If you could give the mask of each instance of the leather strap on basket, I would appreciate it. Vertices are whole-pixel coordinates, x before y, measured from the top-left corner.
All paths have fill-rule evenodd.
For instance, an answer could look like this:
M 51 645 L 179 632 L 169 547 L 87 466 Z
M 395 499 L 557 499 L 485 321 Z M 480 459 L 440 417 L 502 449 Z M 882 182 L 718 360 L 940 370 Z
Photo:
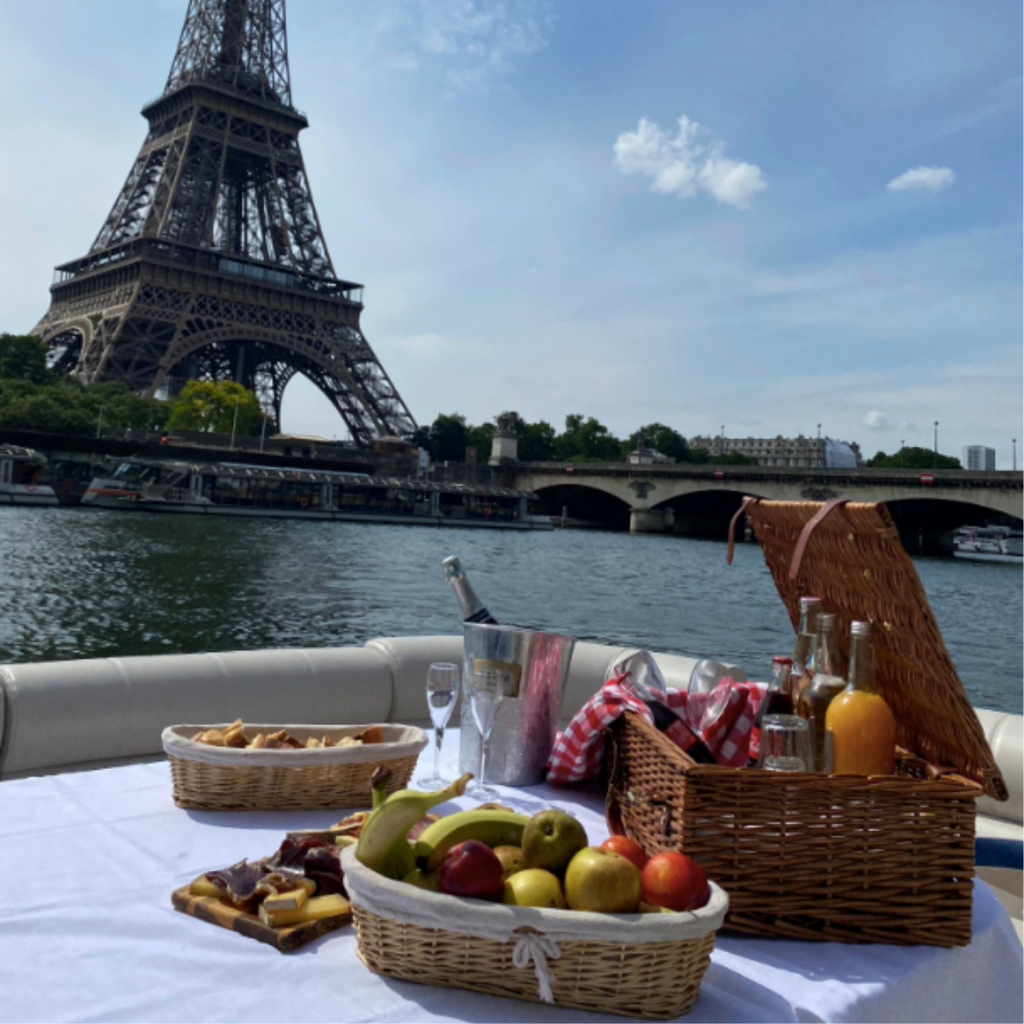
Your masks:
M 753 503 L 762 500 L 752 496 L 748 496 L 743 499 L 740 509 L 735 513 L 730 522 L 728 532 L 727 559 L 727 565 L 732 565 L 735 542 L 735 530 L 739 519 L 745 513 L 748 506 Z
M 810 536 L 823 520 L 837 508 L 847 503 L 848 499 L 836 498 L 825 502 L 815 515 L 805 524 L 795 547 L 789 569 L 788 576 L 790 581 L 795 581 L 799 573 Z

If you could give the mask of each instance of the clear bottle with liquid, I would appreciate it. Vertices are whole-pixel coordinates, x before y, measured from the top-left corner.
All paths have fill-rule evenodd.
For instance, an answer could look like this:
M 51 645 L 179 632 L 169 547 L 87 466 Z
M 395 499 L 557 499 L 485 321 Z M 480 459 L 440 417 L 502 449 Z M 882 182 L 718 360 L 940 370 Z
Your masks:
M 814 648 L 814 675 L 810 683 L 800 694 L 797 701 L 797 715 L 810 720 L 814 751 L 815 772 L 832 772 L 832 753 L 825 726 L 826 713 L 831 702 L 845 689 L 847 684 L 842 673 L 836 633 L 836 616 L 832 614 L 822 614 L 817 617 L 818 635 Z
M 793 676 L 792 693 L 794 705 L 798 702 L 800 694 L 810 682 L 814 674 L 813 658 L 817 632 L 817 616 L 823 612 L 821 598 L 810 596 L 805 596 L 800 598 L 800 616 L 796 640 L 792 657 L 792 670 Z
M 832 771 L 836 773 L 866 775 L 891 775 L 895 773 L 895 752 L 897 733 L 895 716 L 876 688 L 873 628 L 871 622 L 854 622 L 851 626 L 849 677 L 848 685 L 829 705 L 825 716 L 826 740 L 831 742 L 833 762 Z
M 460 606 L 463 621 L 484 624 L 497 624 L 497 620 L 492 615 L 477 595 L 466 575 L 457 556 L 448 556 L 441 563 L 446 579 L 452 587 Z

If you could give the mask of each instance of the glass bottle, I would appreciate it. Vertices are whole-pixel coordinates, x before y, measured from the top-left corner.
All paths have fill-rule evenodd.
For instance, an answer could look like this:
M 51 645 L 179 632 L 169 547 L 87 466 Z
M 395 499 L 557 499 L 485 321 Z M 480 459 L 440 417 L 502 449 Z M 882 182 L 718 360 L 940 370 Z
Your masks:
M 825 718 L 828 707 L 832 700 L 846 688 L 846 682 L 838 667 L 839 655 L 835 632 L 836 618 L 835 614 L 822 614 L 817 617 L 818 635 L 814 650 L 814 676 L 810 683 L 799 695 L 797 703 L 797 714 L 810 720 L 814 747 L 815 771 L 828 773 L 832 771 L 832 757 L 825 730 Z
M 772 675 L 766 695 L 761 701 L 749 739 L 749 748 L 748 767 L 756 767 L 759 762 L 761 743 L 762 720 L 767 715 L 791 715 L 795 712 L 791 690 L 792 658 L 775 655 L 772 659 Z
M 795 706 L 801 692 L 810 682 L 814 674 L 813 659 L 817 629 L 817 616 L 822 613 L 822 603 L 820 598 L 812 596 L 805 596 L 800 598 L 800 619 L 792 659 L 793 686 L 791 691 Z
M 457 556 L 449 556 L 441 562 L 445 577 L 452 587 L 458 600 L 464 622 L 488 624 L 497 624 L 497 620 L 492 615 L 479 598 L 468 580 Z
M 649 688 L 639 683 L 631 673 L 621 677 L 620 684 L 629 688 L 645 705 L 651 713 L 655 727 L 664 734 L 695 762 L 712 765 L 717 764 L 715 757 L 702 739 L 684 720 L 665 704 L 661 702 Z
M 872 775 L 891 775 L 895 773 L 896 722 L 893 713 L 876 689 L 873 630 L 871 622 L 854 622 L 851 626 L 849 684 L 829 705 L 825 716 L 826 737 L 831 740 L 834 773 Z

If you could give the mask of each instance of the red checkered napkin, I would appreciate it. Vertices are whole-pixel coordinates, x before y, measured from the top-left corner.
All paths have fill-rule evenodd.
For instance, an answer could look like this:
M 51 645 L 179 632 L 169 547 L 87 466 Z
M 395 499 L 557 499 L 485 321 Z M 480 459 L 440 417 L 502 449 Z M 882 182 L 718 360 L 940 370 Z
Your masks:
M 651 713 L 630 687 L 621 685 L 619 676 L 611 679 L 583 706 L 564 731 L 558 733 L 548 765 L 547 782 L 562 784 L 577 782 L 601 775 L 604 755 L 604 730 L 628 708 L 652 722 Z M 729 698 L 723 713 L 700 734 L 720 765 L 739 767 L 746 764 L 750 734 L 759 704 L 768 688 L 766 684 L 749 682 L 739 683 L 724 680 L 719 685 L 729 685 Z M 675 711 L 684 711 L 687 701 L 687 693 L 667 687 L 665 703 Z M 710 693 L 693 697 L 705 703 L 710 699 Z

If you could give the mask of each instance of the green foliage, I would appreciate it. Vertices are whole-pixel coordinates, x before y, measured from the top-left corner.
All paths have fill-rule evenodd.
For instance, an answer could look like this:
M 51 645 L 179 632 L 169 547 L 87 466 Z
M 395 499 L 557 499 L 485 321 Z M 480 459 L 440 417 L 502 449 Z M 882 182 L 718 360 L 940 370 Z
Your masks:
M 430 428 L 430 450 L 432 459 L 436 461 L 464 461 L 467 443 L 467 428 L 465 416 L 457 414 L 439 414 Z
M 21 336 L 2 333 L 0 337 L 0 378 L 25 381 L 38 385 L 49 383 L 53 376 L 46 365 L 46 347 L 38 336 Z
M 170 413 L 166 424 L 169 429 L 175 429 L 229 434 L 234 430 L 237 435 L 259 434 L 262 426 L 263 415 L 256 395 L 234 381 L 189 381 L 184 387 L 178 397 L 170 403 Z
M 581 415 L 573 414 L 566 417 L 566 430 L 555 438 L 556 457 L 561 461 L 597 462 L 606 461 L 616 462 L 622 460 L 622 442 L 609 433 L 607 428 L 593 417 L 585 418 Z
M 107 382 L 85 386 L 75 377 L 62 377 L 43 384 L 37 384 L 25 379 L 0 379 L 0 426 L 4 428 L 85 436 L 94 435 L 101 424 L 106 428 L 159 429 L 166 420 L 168 412 L 166 403 L 136 395 L 122 383 Z
M 710 451 L 706 448 L 691 448 L 688 452 L 688 461 L 695 464 L 709 464 L 712 460 Z
M 914 446 L 907 446 L 890 456 L 879 450 L 874 457 L 866 461 L 864 465 L 871 468 L 942 469 L 961 469 L 962 465 L 958 458 L 937 454 L 931 449 Z
M 631 435 L 626 442 L 627 452 L 635 450 L 641 433 L 648 447 L 662 455 L 683 462 L 689 461 L 689 447 L 685 438 L 675 430 L 660 423 L 656 422 L 645 426 Z
M 479 464 L 486 464 L 491 454 L 492 439 L 497 427 L 492 423 L 488 422 L 476 427 L 468 427 L 466 434 L 466 445 L 477 447 L 477 458 Z

